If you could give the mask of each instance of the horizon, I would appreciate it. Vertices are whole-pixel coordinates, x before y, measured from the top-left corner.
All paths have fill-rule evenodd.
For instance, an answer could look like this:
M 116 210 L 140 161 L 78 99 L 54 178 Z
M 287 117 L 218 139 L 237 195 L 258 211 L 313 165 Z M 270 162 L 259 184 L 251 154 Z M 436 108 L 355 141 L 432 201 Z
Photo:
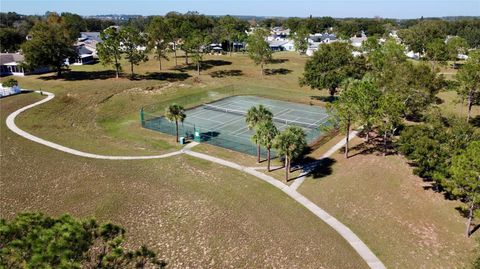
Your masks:
M 202 14 L 213 16 L 231 15 L 236 16 L 275 17 L 319 17 L 328 16 L 336 18 L 369 18 L 414 19 L 424 17 L 430 18 L 453 17 L 472 17 L 480 16 L 480 1 L 464 0 L 454 1 L 444 1 L 424 0 L 420 1 L 406 0 L 402 1 L 394 0 L 389 1 L 373 0 L 364 1 L 360 0 L 326 1 L 319 2 L 312 0 L 302 0 L 298 1 L 288 0 L 281 0 L 277 1 L 269 0 L 259 2 L 251 0 L 241 0 L 230 1 L 227 6 L 222 0 L 164 0 L 160 2 L 152 0 L 132 1 L 117 1 L 109 0 L 99 1 L 87 0 L 83 1 L 75 0 L 68 1 L 54 0 L 43 1 L 27 0 L 0 0 L 0 12 L 14 12 L 26 15 L 43 15 L 48 11 L 61 13 L 66 12 L 76 13 L 82 16 L 121 15 L 139 15 L 143 16 L 162 15 L 172 11 L 183 13 L 190 11 L 197 11 Z

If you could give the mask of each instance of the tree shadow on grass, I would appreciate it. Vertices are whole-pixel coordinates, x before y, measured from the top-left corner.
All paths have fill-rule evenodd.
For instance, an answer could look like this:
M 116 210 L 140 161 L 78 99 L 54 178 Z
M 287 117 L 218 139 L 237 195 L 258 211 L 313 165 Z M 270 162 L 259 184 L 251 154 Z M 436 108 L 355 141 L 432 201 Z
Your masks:
M 69 81 L 92 80 L 104 80 L 114 78 L 116 77 L 115 71 L 111 70 L 106 70 L 102 71 L 67 71 L 63 73 L 60 77 L 55 74 L 56 75 L 44 76 L 40 77 L 40 79 L 45 80 L 62 80 Z
M 188 74 L 184 73 L 164 72 L 147 72 L 146 74 L 140 75 L 135 75 L 133 79 L 132 77 L 131 80 L 163 80 L 171 82 L 178 81 L 182 81 L 190 77 L 192 77 Z
M 336 96 L 332 96 L 328 95 L 330 96 L 311 96 L 309 97 L 313 100 L 318 100 L 323 102 L 332 103 L 338 99 L 338 97 Z
M 210 69 L 217 66 L 222 66 L 231 65 L 232 63 L 231 61 L 219 60 L 204 60 L 206 61 L 201 61 L 200 68 L 201 71 Z M 180 66 L 175 69 L 179 71 L 182 72 L 197 70 L 197 68 L 196 64 L 190 64 L 188 65 Z
M 275 64 L 279 64 L 284 63 L 289 61 L 289 59 L 281 58 L 277 59 L 273 59 L 268 63 Z
M 70 81 L 93 80 L 98 80 L 115 79 L 116 75 L 115 71 L 111 70 L 107 70 L 103 71 L 72 71 L 66 72 L 60 77 L 55 75 L 40 77 L 40 79 L 45 80 L 59 80 Z M 149 72 L 145 74 L 136 74 L 132 77 L 128 74 L 121 74 L 119 78 L 127 78 L 131 80 L 155 80 L 178 81 L 182 81 L 192 76 L 188 74 L 183 73 L 167 72 Z
M 210 76 L 214 78 L 221 78 L 235 76 L 243 76 L 243 74 L 242 70 L 218 70 L 220 71 L 215 71 L 210 73 Z
M 288 74 L 292 72 L 292 70 L 284 68 L 279 68 L 277 69 L 265 69 L 265 74 L 268 75 L 284 75 Z
M 469 211 L 466 207 L 459 206 L 455 207 L 455 208 L 462 217 L 465 218 L 465 222 L 468 219 Z M 480 224 L 473 224 L 472 222 L 473 228 L 474 229 L 471 229 L 469 236 L 470 234 L 470 236 L 476 232 L 476 231 L 480 229 Z
M 480 115 L 476 115 L 478 116 L 471 118 L 470 123 L 475 127 L 480 128 Z
M 323 158 L 319 160 L 315 159 L 311 157 L 305 157 L 297 162 L 293 167 L 292 165 L 291 173 L 296 171 L 301 170 L 301 176 L 311 176 L 315 179 L 321 178 L 332 174 L 333 170 L 332 169 L 333 164 L 337 161 L 331 158 Z M 293 178 L 289 180 L 296 179 Z

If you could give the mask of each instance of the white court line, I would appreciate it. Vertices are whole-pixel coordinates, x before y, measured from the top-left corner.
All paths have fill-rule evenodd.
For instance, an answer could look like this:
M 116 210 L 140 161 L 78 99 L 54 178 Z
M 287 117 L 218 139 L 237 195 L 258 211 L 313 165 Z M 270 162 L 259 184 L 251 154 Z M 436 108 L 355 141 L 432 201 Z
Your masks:
M 247 131 L 251 131 L 247 128 L 249 127 L 243 127 L 243 128 L 236 130 L 235 136 L 239 136 L 243 134 L 249 132 Z M 241 129 L 245 129 L 244 131 L 240 132 L 240 130 L 243 130 Z
M 192 119 L 190 118 L 194 118 L 202 120 L 210 121 L 216 123 L 223 123 L 219 121 L 218 121 L 205 118 L 199 117 L 191 116 L 188 118 Z
M 319 120 L 315 121 L 314 125 L 315 124 L 320 124 L 326 121 L 323 120 L 329 117 L 327 116 L 329 115 L 325 115 L 324 117 Z
M 281 111 L 275 115 L 274 114 L 274 118 L 275 116 L 279 116 L 286 113 L 290 111 L 292 109 L 287 109 L 289 108 L 285 109 Z
M 212 129 L 216 129 L 222 127 L 227 126 L 241 119 L 244 119 L 242 118 L 238 118 L 227 122 L 223 122 L 220 124 L 212 127 Z

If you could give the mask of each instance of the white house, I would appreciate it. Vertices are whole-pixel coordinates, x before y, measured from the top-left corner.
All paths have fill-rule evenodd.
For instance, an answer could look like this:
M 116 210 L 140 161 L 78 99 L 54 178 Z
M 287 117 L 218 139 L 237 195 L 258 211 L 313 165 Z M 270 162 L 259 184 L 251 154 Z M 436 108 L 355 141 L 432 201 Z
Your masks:
M 274 51 L 295 51 L 294 41 L 289 39 L 285 40 L 278 40 L 266 41 L 269 43 L 269 47 Z
M 338 40 L 335 34 L 323 33 L 315 33 L 314 35 L 310 35 L 308 39 L 308 42 L 311 44 L 317 44 L 315 43 L 322 44 L 327 44 L 332 43 L 338 41 Z
M 65 64 L 68 65 L 82 65 L 95 63 L 94 62 L 93 52 L 84 45 L 81 45 L 76 47 L 77 57 L 66 59 Z
M 361 47 L 363 42 L 367 40 L 367 37 L 363 31 L 362 32 L 360 37 L 356 36 L 354 36 L 350 38 L 350 43 L 351 41 L 352 46 L 357 47 Z
M 82 32 L 80 33 L 81 37 L 77 39 L 76 47 L 77 46 L 83 46 L 92 52 L 93 57 L 97 57 L 97 45 L 102 42 L 101 38 L 100 37 L 100 32 Z
M 29 74 L 33 74 L 49 72 L 50 70 L 48 67 L 38 68 L 34 70 L 28 70 L 21 65 L 24 60 L 24 55 L 17 53 L 0 53 L 0 75 L 3 76 L 13 75 L 16 76 L 24 76 Z

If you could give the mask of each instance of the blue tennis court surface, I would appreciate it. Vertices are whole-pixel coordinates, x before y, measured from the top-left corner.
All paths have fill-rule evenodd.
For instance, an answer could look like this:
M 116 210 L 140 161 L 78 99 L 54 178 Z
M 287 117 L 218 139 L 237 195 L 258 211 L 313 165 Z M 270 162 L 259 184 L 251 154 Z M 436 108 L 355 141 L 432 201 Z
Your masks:
M 321 136 L 322 132 L 320 126 L 325 125 L 328 121 L 328 115 L 325 109 L 320 107 L 269 99 L 253 96 L 233 96 L 212 103 L 206 104 L 190 109 L 186 111 L 187 116 L 183 124 L 179 124 L 179 130 L 180 136 L 184 136 L 189 138 L 193 138 L 194 130 L 200 131 L 201 137 L 201 141 L 218 146 L 253 155 L 256 155 L 256 146 L 250 141 L 254 131 L 247 128 L 245 121 L 245 114 L 250 107 L 262 104 L 273 113 L 275 126 L 281 131 L 289 125 L 293 125 L 301 127 L 307 135 L 307 142 L 311 143 Z M 146 128 L 174 135 L 175 133 L 175 123 L 170 122 L 162 116 L 154 117 L 148 115 L 142 124 Z M 262 156 L 266 153 L 262 151 Z

